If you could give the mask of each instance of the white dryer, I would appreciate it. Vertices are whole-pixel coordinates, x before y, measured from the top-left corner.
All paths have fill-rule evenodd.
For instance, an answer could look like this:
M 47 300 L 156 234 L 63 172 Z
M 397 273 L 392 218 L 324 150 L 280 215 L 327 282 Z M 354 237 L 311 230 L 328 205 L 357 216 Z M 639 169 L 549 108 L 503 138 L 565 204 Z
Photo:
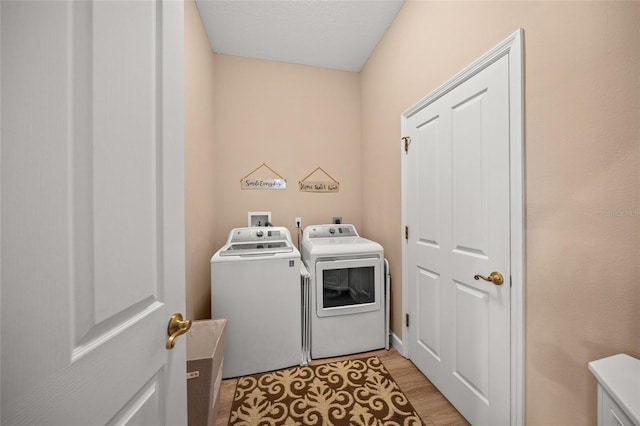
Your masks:
M 227 242 L 211 259 L 211 302 L 213 319 L 226 318 L 227 324 L 223 371 L 223 378 L 235 377 L 300 365 L 306 360 L 302 348 L 302 321 L 301 262 L 299 252 L 292 243 L 289 231 L 283 227 L 234 228 L 229 234 Z
M 347 224 L 315 225 L 305 228 L 301 248 L 303 260 L 309 270 L 311 281 L 311 293 L 309 309 L 310 323 L 310 358 L 320 358 L 350 354 L 389 347 L 388 332 L 388 292 L 389 282 L 385 267 L 385 262 L 382 245 L 359 236 L 354 226 Z

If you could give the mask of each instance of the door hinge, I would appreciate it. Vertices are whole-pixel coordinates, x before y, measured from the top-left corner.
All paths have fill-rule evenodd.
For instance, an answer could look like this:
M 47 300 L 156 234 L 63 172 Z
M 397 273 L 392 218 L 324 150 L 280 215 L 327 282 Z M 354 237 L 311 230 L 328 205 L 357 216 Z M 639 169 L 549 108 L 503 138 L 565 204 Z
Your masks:
M 409 233 L 409 229 L 408 226 L 405 226 L 405 239 L 408 240 Z
M 408 329 L 409 326 L 409 313 L 406 313 L 405 316 L 405 324 Z
M 409 144 L 411 143 L 411 137 L 409 136 L 404 136 L 406 137 L 402 137 L 402 139 L 404 142 L 404 148 L 406 154 L 408 151 Z

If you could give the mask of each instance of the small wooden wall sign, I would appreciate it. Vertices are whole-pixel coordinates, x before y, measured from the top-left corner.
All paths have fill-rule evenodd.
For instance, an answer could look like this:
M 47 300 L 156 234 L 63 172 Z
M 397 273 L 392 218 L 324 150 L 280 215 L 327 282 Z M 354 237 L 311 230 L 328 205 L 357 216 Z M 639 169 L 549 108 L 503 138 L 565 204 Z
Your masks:
M 335 182 L 322 182 L 303 181 L 299 182 L 300 189 L 298 189 L 302 192 L 339 192 L 339 183 Z
M 242 189 L 255 189 L 260 190 L 265 189 L 269 190 L 282 189 L 286 189 L 286 182 L 284 179 L 276 178 L 271 179 L 259 178 L 246 178 L 241 181 Z
M 260 166 L 250 172 L 240 180 L 241 185 L 241 189 L 246 190 L 282 190 L 286 189 L 286 180 L 274 170 L 263 162 Z M 252 177 L 256 172 L 262 168 L 266 168 L 277 177 L 272 178 Z
M 304 178 L 299 182 L 299 191 L 302 192 L 329 193 L 339 192 L 340 183 L 320 167 L 318 167 L 310 173 Z M 310 177 L 316 173 L 317 171 L 321 171 L 330 180 L 314 180 L 312 181 L 306 180 Z

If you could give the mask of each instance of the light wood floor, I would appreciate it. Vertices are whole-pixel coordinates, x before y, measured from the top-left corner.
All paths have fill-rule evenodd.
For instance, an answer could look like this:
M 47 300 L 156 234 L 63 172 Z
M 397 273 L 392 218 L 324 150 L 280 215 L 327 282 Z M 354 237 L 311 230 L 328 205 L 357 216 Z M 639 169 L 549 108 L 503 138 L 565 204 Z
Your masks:
M 319 360 L 313 360 L 311 364 L 314 365 L 337 360 L 352 358 L 360 358 L 374 355 L 378 356 L 394 379 L 398 384 L 422 419 L 426 426 L 449 425 L 470 425 L 426 377 L 414 366 L 412 362 L 406 359 L 393 348 L 388 351 L 381 350 L 342 357 L 330 358 Z M 237 379 L 222 380 L 220 399 L 220 405 L 216 423 L 216 426 L 227 426 L 236 385 Z

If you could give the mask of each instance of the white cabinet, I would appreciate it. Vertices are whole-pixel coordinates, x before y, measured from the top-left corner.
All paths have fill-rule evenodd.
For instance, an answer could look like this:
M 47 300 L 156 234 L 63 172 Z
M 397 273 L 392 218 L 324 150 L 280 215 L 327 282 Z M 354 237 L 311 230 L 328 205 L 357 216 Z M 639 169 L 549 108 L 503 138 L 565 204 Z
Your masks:
M 598 388 L 598 426 L 633 426 L 634 424 L 624 412 L 624 411 L 613 399 L 603 387 L 599 383 Z
M 625 354 L 619 354 L 613 356 L 590 362 L 588 367 L 598 381 L 598 426 L 640 426 L 640 360 L 636 359 Z

